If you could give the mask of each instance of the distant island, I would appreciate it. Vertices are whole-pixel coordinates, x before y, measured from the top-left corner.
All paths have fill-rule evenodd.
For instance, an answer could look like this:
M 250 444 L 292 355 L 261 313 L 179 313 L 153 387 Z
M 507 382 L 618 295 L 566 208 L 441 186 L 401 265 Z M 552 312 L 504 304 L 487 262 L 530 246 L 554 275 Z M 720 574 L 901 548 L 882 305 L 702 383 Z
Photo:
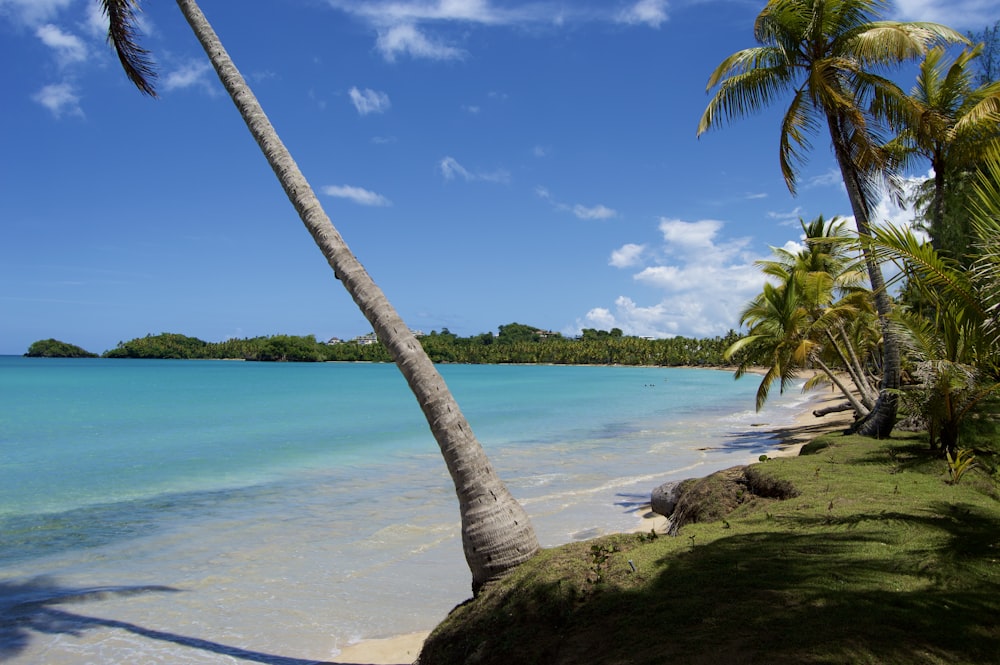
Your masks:
M 732 329 L 726 336 L 701 339 L 681 337 L 654 339 L 624 335 L 619 328 L 608 331 L 584 329 L 579 337 L 572 338 L 524 324 L 512 323 L 500 326 L 496 335 L 490 332 L 468 337 L 459 337 L 446 329 L 417 336 L 430 358 L 437 363 L 482 364 L 579 364 L 671 366 L 723 366 L 739 359 L 724 360 L 723 352 L 740 337 Z M 313 336 L 278 335 L 227 340 L 215 343 L 175 333 L 160 333 L 122 342 L 99 356 L 74 345 L 52 339 L 34 342 L 25 355 L 32 357 L 88 357 L 166 359 L 234 359 L 252 361 L 298 362 L 352 361 L 357 362 L 392 362 L 388 352 L 372 333 L 346 341 L 335 338 L 320 342 Z
M 50 338 L 50 339 L 35 341 L 24 355 L 28 357 L 49 357 L 72 358 L 90 358 L 99 357 L 98 355 L 85 350 L 81 347 Z

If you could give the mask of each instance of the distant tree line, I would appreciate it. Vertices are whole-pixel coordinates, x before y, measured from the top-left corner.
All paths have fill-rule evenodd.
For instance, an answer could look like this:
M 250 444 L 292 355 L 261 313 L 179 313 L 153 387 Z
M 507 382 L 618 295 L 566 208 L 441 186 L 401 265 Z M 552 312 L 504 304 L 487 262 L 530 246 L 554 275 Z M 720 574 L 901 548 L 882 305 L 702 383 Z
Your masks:
M 733 330 L 725 336 L 702 339 L 679 337 L 664 339 L 650 339 L 624 335 L 620 328 L 609 331 L 584 329 L 580 337 L 572 338 L 523 324 L 512 323 L 499 327 L 499 334 L 485 333 L 469 337 L 460 337 L 446 329 L 423 336 L 419 339 L 431 359 L 438 363 L 483 364 L 523 363 L 528 364 L 608 364 L 664 366 L 719 366 L 739 361 L 723 359 L 725 350 L 740 338 Z M 317 362 L 327 361 L 392 362 L 382 343 L 359 344 L 354 342 L 322 343 L 313 336 L 279 335 L 227 340 L 215 343 L 175 333 L 162 333 L 122 342 L 102 355 L 107 358 L 184 359 L 239 359 L 252 361 Z M 27 355 L 59 356 L 58 349 L 68 350 L 64 357 L 75 357 L 87 351 L 54 340 L 34 343 Z M 39 353 L 43 349 L 50 349 L 50 353 Z

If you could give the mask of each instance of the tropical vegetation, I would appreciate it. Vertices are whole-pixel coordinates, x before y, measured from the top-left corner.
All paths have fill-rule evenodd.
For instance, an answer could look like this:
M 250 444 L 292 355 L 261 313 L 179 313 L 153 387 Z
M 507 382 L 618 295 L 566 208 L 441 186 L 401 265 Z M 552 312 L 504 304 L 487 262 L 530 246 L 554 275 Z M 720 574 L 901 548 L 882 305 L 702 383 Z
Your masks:
M 44 340 L 40 340 L 31 344 L 24 356 L 31 357 L 48 357 L 81 358 L 97 357 L 97 354 L 92 353 L 78 346 L 50 338 Z
M 579 364 L 718 367 L 730 362 L 723 354 L 740 337 L 733 330 L 723 337 L 651 339 L 623 335 L 620 330 L 607 331 L 585 328 L 579 338 L 570 338 L 523 324 L 513 323 L 499 326 L 499 335 L 488 332 L 462 338 L 446 329 L 418 337 L 423 349 L 435 363 L 498 364 L 514 363 Z M 163 333 L 122 341 L 102 355 L 107 358 L 180 359 L 233 359 L 253 361 L 319 362 L 324 361 L 360 362 L 393 362 L 384 344 L 366 339 L 320 343 L 315 336 L 277 335 L 209 342 L 177 333 Z
M 749 115 L 775 102 L 780 94 L 792 95 L 781 123 L 779 138 L 779 164 L 788 189 L 795 194 L 798 168 L 803 164 L 812 137 L 825 125 L 844 182 L 860 238 L 872 237 L 872 210 L 892 177 L 890 154 L 880 139 L 880 130 L 903 116 L 910 107 L 899 87 L 879 71 L 922 56 L 939 43 L 966 41 L 962 35 L 940 24 L 878 20 L 886 5 L 880 0 L 770 0 L 755 21 L 754 35 L 760 46 L 740 50 L 724 60 L 709 77 L 707 89 L 718 88 L 703 114 L 698 129 L 699 135 L 723 122 Z M 887 436 L 894 426 L 900 374 L 899 346 L 889 320 L 892 307 L 880 266 L 865 243 L 861 243 L 882 335 L 882 368 L 879 400 L 857 429 L 872 436 Z

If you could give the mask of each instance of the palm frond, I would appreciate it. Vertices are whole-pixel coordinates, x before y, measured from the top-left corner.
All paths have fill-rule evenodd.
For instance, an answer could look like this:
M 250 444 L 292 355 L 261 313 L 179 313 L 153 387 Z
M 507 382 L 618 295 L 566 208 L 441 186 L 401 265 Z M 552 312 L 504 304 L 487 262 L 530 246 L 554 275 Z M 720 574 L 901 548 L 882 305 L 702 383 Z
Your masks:
M 797 168 L 807 162 L 805 153 L 813 148 L 808 136 L 817 135 L 819 128 L 816 106 L 809 102 L 806 88 L 799 88 L 795 93 L 791 103 L 782 119 L 779 144 L 779 164 L 787 187 L 792 194 L 796 193 Z
M 148 51 L 139 45 L 137 37 L 137 12 L 139 8 L 139 0 L 100 0 L 102 11 L 109 21 L 108 40 L 114 48 L 127 77 L 142 93 L 155 97 L 156 93 L 154 83 L 156 76 L 155 66 Z
M 712 127 L 724 121 L 731 121 L 759 112 L 785 91 L 790 84 L 792 72 L 781 62 L 774 64 L 746 69 L 746 63 L 740 62 L 729 64 L 730 59 L 747 52 L 740 52 L 723 62 L 710 78 L 708 89 L 714 88 L 720 76 L 726 75 L 705 110 L 699 123 L 697 134 L 700 135 Z M 748 55 L 748 60 L 754 60 L 755 55 Z M 753 52 L 759 49 L 748 49 Z

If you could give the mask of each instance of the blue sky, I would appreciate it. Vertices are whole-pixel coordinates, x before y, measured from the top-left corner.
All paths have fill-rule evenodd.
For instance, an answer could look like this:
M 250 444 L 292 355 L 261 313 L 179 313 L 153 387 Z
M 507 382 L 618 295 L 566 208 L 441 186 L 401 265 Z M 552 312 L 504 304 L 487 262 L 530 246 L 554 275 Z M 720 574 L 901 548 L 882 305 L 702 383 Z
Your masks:
M 693 0 L 577 0 L 572 2 L 475 0 L 370 0 L 201 0 L 205 12 L 347 242 L 412 328 L 475 335 L 514 321 L 574 335 L 582 328 L 621 328 L 628 334 L 710 336 L 738 327 L 738 312 L 763 282 L 752 261 L 799 237 L 798 218 L 850 213 L 826 140 L 819 136 L 794 198 L 782 182 L 777 161 L 777 123 L 782 107 L 696 138 L 708 75 L 726 55 L 753 44 L 752 23 L 764 2 Z M 178 332 L 211 341 L 277 333 L 351 337 L 371 330 L 301 225 L 173 1 L 144 0 L 142 41 L 157 61 L 159 99 L 146 98 L 129 86 L 106 42 L 96 0 L 0 0 L 0 51 L 3 119 L 0 212 L 0 353 L 21 354 L 36 339 L 54 337 L 99 352 L 146 333 Z M 891 18 L 940 21 L 960 30 L 978 30 L 1000 18 L 993 0 L 904 0 L 891 5 Z M 906 219 L 907 211 L 885 209 L 885 216 Z

